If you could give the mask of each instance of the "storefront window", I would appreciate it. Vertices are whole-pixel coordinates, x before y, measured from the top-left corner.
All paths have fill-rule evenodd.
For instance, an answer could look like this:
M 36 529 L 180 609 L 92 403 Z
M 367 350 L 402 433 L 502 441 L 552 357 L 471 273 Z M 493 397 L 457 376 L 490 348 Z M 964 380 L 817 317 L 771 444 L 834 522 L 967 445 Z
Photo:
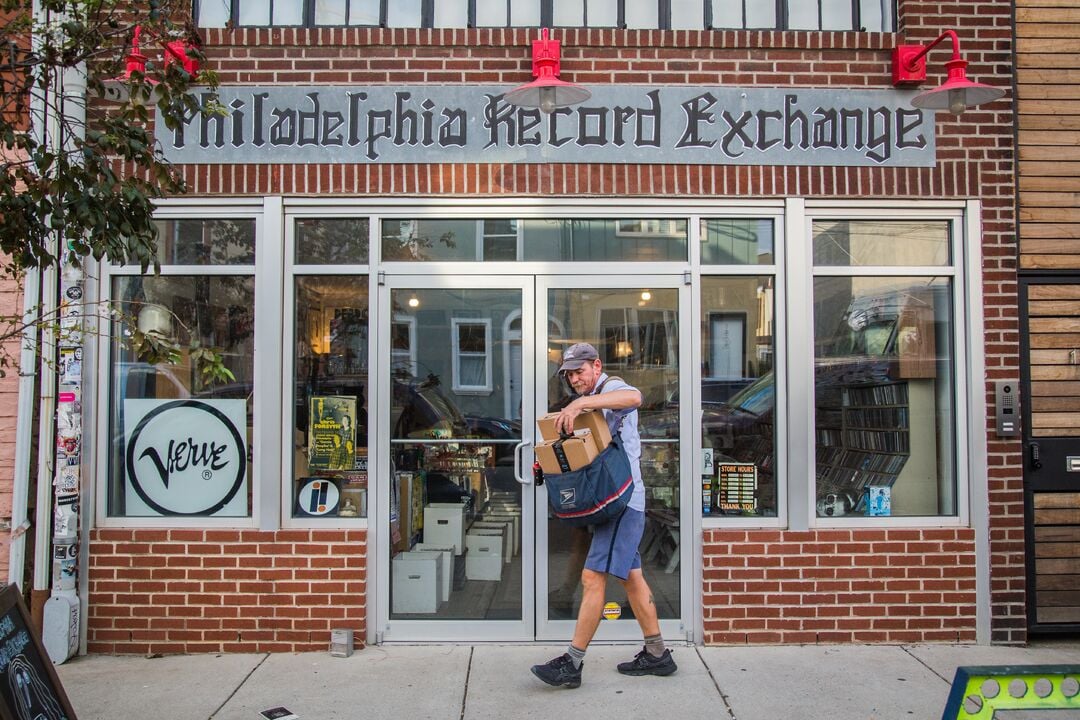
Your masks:
M 118 308 L 135 320 L 136 328 L 119 321 L 113 323 L 111 347 L 112 366 L 110 401 L 108 515 L 116 517 L 249 517 L 251 513 L 254 325 L 254 276 L 164 275 L 160 276 L 113 276 L 111 297 Z M 152 364 L 140 361 L 130 344 L 135 331 L 175 345 L 177 362 Z M 220 363 L 228 374 L 213 373 L 213 364 Z
M 774 352 L 774 278 L 770 276 L 708 276 L 702 278 L 702 415 L 703 449 L 709 457 L 711 469 L 702 497 L 704 516 L 775 516 L 777 512 L 777 485 L 774 471 L 776 454 Z
M 816 485 L 817 516 L 947 516 L 956 514 L 956 424 L 953 337 L 953 284 L 951 278 L 936 276 L 875 277 L 862 275 L 815 277 L 814 294 Z M 865 224 L 870 236 L 838 233 L 838 223 L 814 224 L 815 249 L 820 242 L 848 248 L 866 248 L 889 234 L 888 223 Z M 918 264 L 912 260 L 925 256 L 926 246 L 913 242 L 906 250 L 888 249 L 879 263 L 866 256 L 867 264 Z M 948 224 L 938 222 L 935 235 L 948 237 Z
M 701 260 L 703 265 L 770 265 L 775 263 L 773 220 L 767 219 L 724 218 L 722 219 L 702 219 L 701 224 Z
M 346 264 L 367 264 L 369 257 L 369 221 L 365 218 L 301 218 L 296 221 L 295 264 L 331 265 Z
M 169 220 L 157 220 L 159 239 L 157 259 L 161 266 L 174 265 L 216 266 L 225 265 L 252 265 L 255 260 L 255 222 L 224 220 Z
M 295 278 L 295 391 L 293 413 L 293 517 L 354 518 L 367 517 L 368 464 L 368 400 L 370 396 L 368 364 L 369 320 L 368 277 L 362 276 L 299 276 Z
M 947 224 L 939 221 L 924 221 L 920 222 L 894 221 L 888 222 L 838 220 L 834 221 L 819 221 L 814 223 L 813 252 L 815 267 L 898 266 L 944 266 L 951 262 L 951 243 Z
M 687 260 L 687 221 L 679 219 L 580 219 L 470 220 L 384 220 L 382 224 L 382 255 L 384 260 L 420 262 L 435 261 L 468 262 L 503 261 L 636 262 L 674 262 Z

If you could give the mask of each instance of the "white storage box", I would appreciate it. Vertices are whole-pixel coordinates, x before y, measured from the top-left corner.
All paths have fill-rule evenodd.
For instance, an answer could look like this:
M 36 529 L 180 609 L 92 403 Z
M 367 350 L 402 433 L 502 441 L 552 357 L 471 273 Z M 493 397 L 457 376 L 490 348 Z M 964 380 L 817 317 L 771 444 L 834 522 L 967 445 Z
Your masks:
M 454 551 L 452 546 L 446 547 L 435 546 L 427 543 L 417 543 L 414 547 L 414 551 L 431 552 L 438 554 L 440 561 L 440 593 L 439 598 L 440 602 L 448 601 L 451 590 L 454 571 Z
M 490 520 L 486 518 L 483 520 L 479 520 L 473 523 L 470 530 L 489 530 L 501 533 L 503 541 L 502 556 L 504 563 L 511 563 L 513 556 L 513 526 L 512 522 L 497 520 Z
M 483 530 L 475 530 L 468 533 L 466 540 L 468 551 L 466 555 L 466 576 L 468 580 L 501 580 L 502 566 L 502 551 L 503 545 L 502 534 L 495 531 Z
M 464 505 L 458 504 L 440 504 L 425 506 L 424 514 L 423 541 L 425 545 L 433 545 L 443 547 L 453 547 L 455 556 L 463 553 L 465 545 Z
M 405 552 L 394 557 L 392 563 L 392 612 L 397 613 L 433 613 L 437 612 L 439 593 L 439 556 L 435 553 L 425 553 Z
M 484 515 L 484 521 L 505 522 L 510 524 L 510 531 L 512 539 L 512 552 L 515 556 L 520 553 L 521 535 L 521 518 L 520 514 L 510 514 L 490 512 Z

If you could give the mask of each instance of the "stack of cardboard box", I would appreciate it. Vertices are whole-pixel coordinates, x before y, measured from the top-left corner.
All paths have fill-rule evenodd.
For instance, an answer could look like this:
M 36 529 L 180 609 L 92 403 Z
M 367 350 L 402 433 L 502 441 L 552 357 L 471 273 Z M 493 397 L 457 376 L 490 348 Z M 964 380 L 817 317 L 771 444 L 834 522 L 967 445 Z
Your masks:
M 575 421 L 575 428 L 572 435 L 561 437 L 555 427 L 556 413 L 547 414 L 537 419 L 542 441 L 535 446 L 534 451 L 544 473 L 551 474 L 559 474 L 579 469 L 591 463 L 597 456 L 611 441 L 610 432 L 602 411 L 595 410 L 579 414 Z

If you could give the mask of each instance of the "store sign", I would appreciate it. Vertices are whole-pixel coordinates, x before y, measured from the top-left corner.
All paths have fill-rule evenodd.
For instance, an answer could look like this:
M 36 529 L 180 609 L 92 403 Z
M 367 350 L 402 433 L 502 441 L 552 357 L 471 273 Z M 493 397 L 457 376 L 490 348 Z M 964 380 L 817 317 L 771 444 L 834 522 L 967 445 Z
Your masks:
M 806 88 L 734 88 L 617 85 L 591 88 L 594 95 L 585 103 L 544 115 L 536 109 L 519 108 L 504 102 L 506 87 L 456 86 L 288 87 L 220 87 L 218 95 L 226 115 L 197 116 L 159 137 L 167 160 L 177 163 L 352 163 L 610 163 L 836 166 L 933 166 L 935 162 L 934 115 L 909 106 L 915 91 Z M 213 97 L 207 92 L 200 97 L 205 104 Z
M 247 413 L 245 400 L 159 400 L 129 399 L 124 401 L 124 418 L 126 447 L 126 515 L 131 516 L 163 515 L 214 516 L 241 517 L 248 515 L 247 494 L 244 490 L 247 473 L 247 448 L 246 441 Z

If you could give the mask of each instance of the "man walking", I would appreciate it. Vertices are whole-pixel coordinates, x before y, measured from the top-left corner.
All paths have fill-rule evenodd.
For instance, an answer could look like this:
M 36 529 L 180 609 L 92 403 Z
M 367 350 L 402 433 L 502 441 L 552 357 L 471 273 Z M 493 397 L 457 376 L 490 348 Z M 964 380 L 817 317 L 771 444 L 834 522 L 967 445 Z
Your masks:
M 670 650 L 666 649 L 660 631 L 656 608 L 651 591 L 643 575 L 638 547 L 644 530 L 645 491 L 640 468 L 640 441 L 637 409 L 642 403 L 641 392 L 618 378 L 611 378 L 604 372 L 596 348 L 586 343 L 578 343 L 565 350 L 560 370 L 579 397 L 567 404 L 559 413 L 554 425 L 561 432 L 573 432 L 575 418 L 584 411 L 602 410 L 612 433 L 619 432 L 631 466 L 635 490 L 625 511 L 616 519 L 593 527 L 593 536 L 581 576 L 583 595 L 572 641 L 565 653 L 544 664 L 531 667 L 532 673 L 550 686 L 580 687 L 583 663 L 587 649 L 600 623 L 608 574 L 616 577 L 624 587 L 631 607 L 644 635 L 645 647 L 630 661 L 617 665 L 618 672 L 628 675 L 671 675 L 677 668 Z

